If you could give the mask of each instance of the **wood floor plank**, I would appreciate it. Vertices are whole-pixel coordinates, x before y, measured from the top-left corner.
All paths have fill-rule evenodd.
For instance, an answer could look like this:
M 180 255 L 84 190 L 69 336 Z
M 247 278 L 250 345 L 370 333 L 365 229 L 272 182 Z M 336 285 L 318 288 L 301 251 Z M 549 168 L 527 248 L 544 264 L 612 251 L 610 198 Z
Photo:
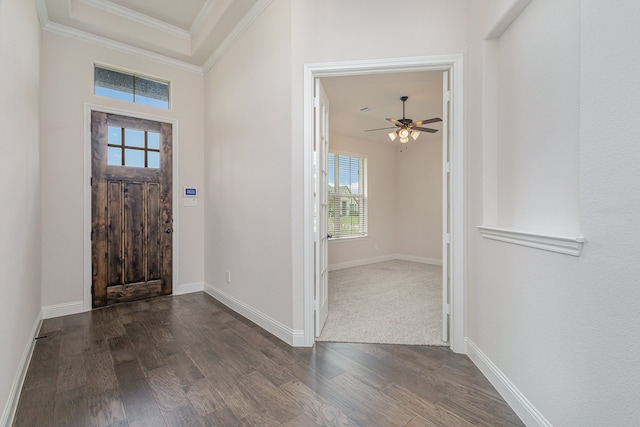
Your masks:
M 162 411 L 164 419 L 168 427 L 201 427 L 205 426 L 205 423 L 199 415 L 195 411 L 191 405 L 186 405 L 174 409 L 170 411 Z
M 290 427 L 341 426 L 434 426 L 438 427 L 501 426 L 522 426 L 521 421 L 468 358 L 441 347 L 406 346 L 336 343 L 317 343 L 313 348 L 294 348 L 200 291 L 189 295 L 161 297 L 117 305 L 94 311 L 44 321 L 28 368 L 15 415 L 13 426 L 99 426 L 103 427 L 176 426 L 286 426 Z
M 163 411 L 170 411 L 180 407 L 190 405 L 189 399 L 181 386 L 179 379 L 170 367 L 164 366 L 146 373 L 147 380 L 151 388 L 159 407 Z
M 298 405 L 306 420 L 313 422 L 313 425 L 327 425 L 349 427 L 358 426 L 355 423 L 342 413 L 339 409 L 322 398 L 315 392 L 300 381 L 293 381 L 279 387 L 292 401 Z
M 51 332 L 46 335 L 41 334 L 42 337 L 36 341 L 32 358 L 26 374 L 23 386 L 23 390 L 49 385 L 56 385 L 58 376 L 58 368 L 61 338 L 59 332 Z
M 184 387 L 187 397 L 196 412 L 199 416 L 204 417 L 212 413 L 220 410 L 226 408 L 223 401 L 216 392 L 211 380 L 207 379 L 203 377 L 200 381 L 194 383 L 188 386 Z
M 156 402 L 152 392 L 146 380 L 135 380 L 121 384 L 120 391 L 126 417 L 130 427 L 137 426 L 167 426 Z
M 288 422 L 295 418 L 299 415 L 299 411 L 297 405 L 260 373 L 256 371 L 248 375 L 244 376 L 240 379 L 240 383 L 249 394 L 278 421 L 279 424 Z
M 416 414 L 418 419 L 425 420 L 424 426 L 443 427 L 471 427 L 474 425 L 427 400 L 423 399 L 419 396 L 404 388 L 393 383 L 382 391 L 385 395 L 392 399 L 412 413 Z
M 55 421 L 53 417 L 54 408 L 55 404 L 54 397 L 56 393 L 56 387 L 55 382 L 40 386 L 23 389 L 20 398 L 13 424 L 14 427 L 27 426 L 47 426 L 54 425 Z
M 67 356 L 61 360 L 58 365 L 58 373 L 56 382 L 57 386 L 57 393 L 62 392 L 80 387 L 86 385 L 85 357 L 81 353 L 80 355 Z
M 107 427 L 119 422 L 125 421 L 124 407 L 117 389 L 95 392 L 88 392 L 86 397 L 88 409 L 87 425 L 98 427 Z
M 237 418 L 229 408 L 225 408 L 214 412 L 209 414 L 203 418 L 204 424 L 208 427 L 240 427 L 246 424 Z
M 115 365 L 119 364 L 123 362 L 130 361 L 136 359 L 136 352 L 133 346 L 133 344 L 128 336 L 119 336 L 108 339 L 109 346 L 112 356 Z
M 54 408 L 51 426 L 83 426 L 88 425 L 89 411 L 86 390 L 83 386 L 72 389 L 68 389 L 61 391 L 57 391 L 54 398 Z
M 87 387 L 93 391 L 98 392 L 117 389 L 118 385 L 118 380 L 114 369 L 113 360 L 110 351 L 102 351 L 104 352 L 86 355 L 84 360 L 85 364 L 86 381 Z

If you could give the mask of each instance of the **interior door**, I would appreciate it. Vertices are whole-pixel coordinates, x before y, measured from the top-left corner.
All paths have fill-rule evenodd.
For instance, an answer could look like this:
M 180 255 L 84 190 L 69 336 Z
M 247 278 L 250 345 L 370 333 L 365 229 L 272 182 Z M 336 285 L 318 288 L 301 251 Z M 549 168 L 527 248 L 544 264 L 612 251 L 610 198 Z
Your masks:
M 442 341 L 449 342 L 450 308 L 450 290 L 451 280 L 450 267 L 451 239 L 450 235 L 451 225 L 450 217 L 451 207 L 451 199 L 450 195 L 451 185 L 450 157 L 451 149 L 449 124 L 451 97 L 449 71 L 443 72 L 443 105 L 442 140 L 443 172 L 442 189 L 443 223 L 442 228 L 443 232 L 442 257 L 442 296 L 443 300 L 442 309 Z
M 329 101 L 319 79 L 315 79 L 315 124 L 316 174 L 315 193 L 316 207 L 315 211 L 316 217 L 315 256 L 315 337 L 319 336 L 326 322 L 328 315 L 328 207 L 328 164 L 329 134 Z
M 92 293 L 93 307 L 98 307 L 172 293 L 172 130 L 170 124 L 93 111 L 91 124 L 92 140 L 92 176 L 91 180 L 92 206 Z

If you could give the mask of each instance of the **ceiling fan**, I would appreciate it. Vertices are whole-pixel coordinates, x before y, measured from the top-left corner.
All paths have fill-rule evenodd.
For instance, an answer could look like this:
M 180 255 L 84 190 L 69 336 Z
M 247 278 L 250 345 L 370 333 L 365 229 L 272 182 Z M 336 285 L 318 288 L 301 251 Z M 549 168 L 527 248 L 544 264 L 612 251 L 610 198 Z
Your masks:
M 400 99 L 403 104 L 403 119 L 398 119 L 386 118 L 389 122 L 393 123 L 396 127 L 390 127 L 364 130 L 366 132 L 390 129 L 396 129 L 395 131 L 388 134 L 389 138 L 393 141 L 399 137 L 401 143 L 407 143 L 410 135 L 415 141 L 421 132 L 436 133 L 438 129 L 426 128 L 420 126 L 431 123 L 441 122 L 442 118 L 434 118 L 422 120 L 414 123 L 412 120 L 405 117 L 405 104 L 408 99 L 408 96 L 401 96 Z

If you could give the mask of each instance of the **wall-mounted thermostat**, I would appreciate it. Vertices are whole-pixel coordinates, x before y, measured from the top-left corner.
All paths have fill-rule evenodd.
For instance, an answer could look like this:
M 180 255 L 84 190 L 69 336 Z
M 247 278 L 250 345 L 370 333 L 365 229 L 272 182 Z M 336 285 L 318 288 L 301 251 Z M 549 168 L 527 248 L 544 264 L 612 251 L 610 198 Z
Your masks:
M 197 188 L 193 187 L 184 187 L 183 196 L 183 201 L 184 206 L 190 207 L 194 207 L 197 206 L 197 196 L 198 198 Z

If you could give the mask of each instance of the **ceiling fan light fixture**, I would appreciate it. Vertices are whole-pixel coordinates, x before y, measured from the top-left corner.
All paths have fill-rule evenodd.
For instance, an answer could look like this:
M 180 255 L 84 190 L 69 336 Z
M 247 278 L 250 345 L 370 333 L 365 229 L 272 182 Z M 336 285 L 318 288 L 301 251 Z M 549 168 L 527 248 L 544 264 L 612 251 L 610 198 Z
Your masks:
M 410 135 L 413 139 L 415 141 L 419 137 L 420 133 L 420 132 L 413 130 L 415 131 L 411 131 Z
M 407 137 L 401 137 L 400 140 L 401 144 L 402 142 L 403 144 L 408 142 L 409 140 L 409 138 Z
M 391 141 L 394 141 L 397 137 L 397 133 L 395 132 L 390 132 L 392 133 L 388 133 L 388 135 Z

